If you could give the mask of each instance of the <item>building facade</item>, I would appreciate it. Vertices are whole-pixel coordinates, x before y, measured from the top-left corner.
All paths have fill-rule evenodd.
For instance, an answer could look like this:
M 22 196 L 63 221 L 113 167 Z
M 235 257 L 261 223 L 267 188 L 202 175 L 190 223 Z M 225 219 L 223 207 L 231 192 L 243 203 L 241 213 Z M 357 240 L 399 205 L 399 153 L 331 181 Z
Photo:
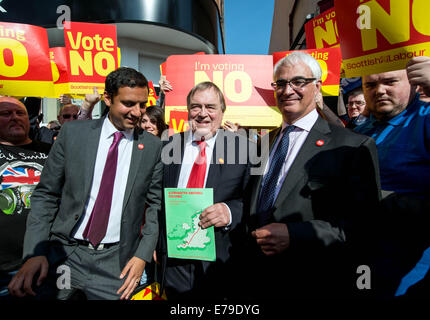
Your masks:
M 121 50 L 121 66 L 133 67 L 143 73 L 157 88 L 160 75 L 160 65 L 169 55 L 184 54 L 191 54 L 202 51 L 209 54 L 218 53 L 223 53 L 224 43 L 224 0 L 99 0 L 95 1 L 81 0 L 47 0 L 43 1 L 25 0 L 1 0 L 0 21 L 37 25 L 47 29 L 50 47 L 64 47 L 64 32 L 62 28 L 62 23 L 65 19 L 76 22 L 83 22 L 113 24 L 117 26 L 117 34 L 118 46 Z M 55 119 L 59 105 L 55 99 L 44 99 L 43 104 L 44 122 Z M 100 106 L 96 106 L 94 116 L 98 116 L 100 112 Z

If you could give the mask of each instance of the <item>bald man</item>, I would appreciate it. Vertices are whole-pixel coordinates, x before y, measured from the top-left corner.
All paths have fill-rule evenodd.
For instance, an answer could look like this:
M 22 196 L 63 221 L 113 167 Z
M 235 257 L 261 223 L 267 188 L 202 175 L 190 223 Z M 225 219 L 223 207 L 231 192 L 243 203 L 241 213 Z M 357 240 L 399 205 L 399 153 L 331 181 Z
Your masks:
M 9 299 L 7 286 L 13 274 L 21 265 L 23 241 L 27 216 L 31 208 L 30 197 L 33 190 L 37 184 L 46 158 L 50 149 L 50 145 L 36 141 L 32 141 L 29 137 L 30 123 L 26 107 L 17 99 L 10 97 L 0 97 L 0 300 Z

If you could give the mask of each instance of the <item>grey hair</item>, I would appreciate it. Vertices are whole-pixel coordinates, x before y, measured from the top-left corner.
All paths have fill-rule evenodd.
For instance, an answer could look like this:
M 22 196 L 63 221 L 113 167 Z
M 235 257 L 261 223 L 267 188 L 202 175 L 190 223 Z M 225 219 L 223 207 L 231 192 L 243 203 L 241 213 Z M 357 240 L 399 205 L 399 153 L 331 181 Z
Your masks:
M 310 69 L 314 78 L 321 81 L 322 72 L 321 68 L 318 62 L 315 58 L 310 55 L 300 51 L 295 51 L 277 62 L 274 68 L 274 72 L 273 76 L 275 80 L 278 74 L 281 67 L 292 66 L 296 64 L 301 62 L 308 66 Z

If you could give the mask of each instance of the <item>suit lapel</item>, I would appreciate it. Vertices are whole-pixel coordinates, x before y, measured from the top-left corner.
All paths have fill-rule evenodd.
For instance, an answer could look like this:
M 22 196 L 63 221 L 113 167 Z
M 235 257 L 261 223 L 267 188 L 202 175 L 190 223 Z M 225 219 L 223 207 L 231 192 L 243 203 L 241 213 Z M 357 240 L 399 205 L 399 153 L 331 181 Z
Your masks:
M 319 116 L 316 122 L 310 131 L 305 141 L 297 155 L 294 161 L 289 169 L 274 205 L 274 214 L 276 217 L 276 208 L 280 206 L 300 180 L 305 175 L 305 171 L 304 167 L 307 161 L 309 161 L 312 157 L 326 148 L 330 140 L 330 129 L 327 122 L 320 117 Z M 323 140 L 324 144 L 320 146 L 315 143 L 319 140 Z
M 101 132 L 103 124 L 105 117 L 96 120 L 91 124 L 90 131 L 84 144 L 82 144 L 82 147 L 85 148 L 84 154 L 86 155 L 86 162 L 83 164 L 84 168 L 84 177 L 83 175 L 84 182 L 84 186 L 83 190 L 85 195 L 89 195 L 92 182 L 94 174 L 95 163 L 96 161 Z
M 250 207 L 251 215 L 256 213 L 257 209 L 257 204 L 259 193 L 261 186 L 263 178 L 264 170 L 266 168 L 267 162 L 270 156 L 270 153 L 279 134 L 281 130 L 281 127 L 278 128 L 270 132 L 269 141 L 270 148 L 269 149 L 269 153 L 265 159 L 262 159 L 262 169 L 263 171 L 261 175 L 257 176 L 254 178 L 255 183 L 252 184 L 251 196 L 251 200 Z
M 140 135 L 136 128 L 133 135 L 133 140 L 132 153 L 129 171 L 124 197 L 123 206 L 123 212 L 126 207 L 138 172 L 141 170 L 145 170 L 146 167 L 141 165 L 144 163 L 147 152 L 145 152 L 145 148 L 142 149 L 138 148 L 138 145 L 141 144 L 145 147 L 146 140 L 142 131 Z
M 185 146 L 185 142 L 188 137 L 186 132 L 183 132 L 177 135 L 178 139 L 174 140 L 176 136 L 173 136 L 171 143 L 174 143 L 172 151 L 174 153 L 177 148 L 180 148 L 181 156 L 181 160 L 179 164 L 174 162 L 164 167 L 165 173 L 165 177 L 166 181 L 164 183 L 166 187 L 177 188 L 180 174 L 181 166 L 184 156 Z
M 225 146 L 227 142 L 224 135 L 223 130 L 218 130 L 218 134 L 215 142 L 211 160 L 209 164 L 210 165 L 208 173 L 208 175 L 205 186 L 207 188 L 212 188 L 216 187 L 222 172 L 222 164 L 217 163 L 217 144 L 219 148 Z M 224 150 L 218 151 L 225 155 L 223 157 L 224 159 L 226 155 L 224 153 L 225 147 Z

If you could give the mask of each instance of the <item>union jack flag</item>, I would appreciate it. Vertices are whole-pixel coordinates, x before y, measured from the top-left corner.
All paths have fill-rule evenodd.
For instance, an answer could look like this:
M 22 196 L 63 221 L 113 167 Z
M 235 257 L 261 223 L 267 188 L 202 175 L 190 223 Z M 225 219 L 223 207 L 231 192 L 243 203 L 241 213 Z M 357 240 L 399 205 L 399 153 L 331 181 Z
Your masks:
M 0 190 L 4 189 L 17 187 L 23 185 L 35 185 L 39 184 L 41 172 L 32 168 L 18 167 L 8 167 L 3 171 L 3 175 L 1 177 L 1 183 Z

